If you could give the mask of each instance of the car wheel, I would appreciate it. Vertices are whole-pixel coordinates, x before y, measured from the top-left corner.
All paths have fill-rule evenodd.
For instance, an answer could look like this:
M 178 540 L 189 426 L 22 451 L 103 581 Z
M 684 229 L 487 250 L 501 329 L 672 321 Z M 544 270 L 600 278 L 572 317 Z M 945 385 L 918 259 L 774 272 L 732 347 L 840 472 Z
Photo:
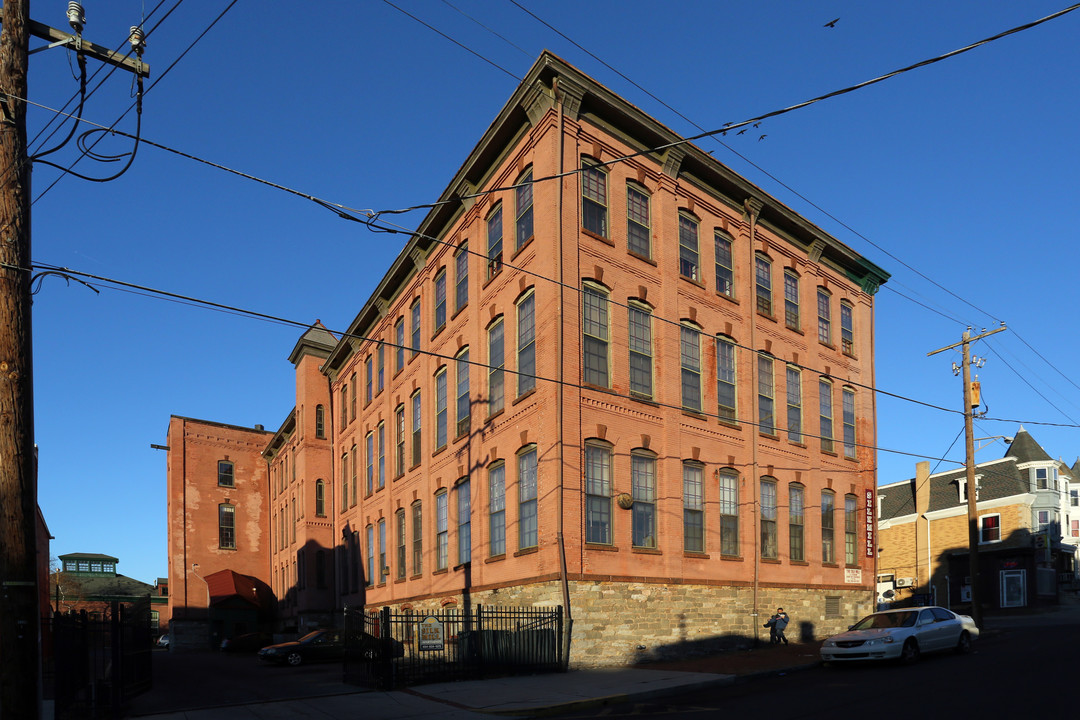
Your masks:
M 919 659 L 920 655 L 920 649 L 917 641 L 913 638 L 909 638 L 904 644 L 901 655 L 901 661 L 907 664 L 913 663 Z
M 970 634 L 965 630 L 960 634 L 956 648 L 956 652 L 960 654 L 965 654 L 970 651 L 972 642 Z
M 287 663 L 291 666 L 298 666 L 302 664 L 303 660 L 302 655 L 298 652 L 291 652 L 286 656 Z

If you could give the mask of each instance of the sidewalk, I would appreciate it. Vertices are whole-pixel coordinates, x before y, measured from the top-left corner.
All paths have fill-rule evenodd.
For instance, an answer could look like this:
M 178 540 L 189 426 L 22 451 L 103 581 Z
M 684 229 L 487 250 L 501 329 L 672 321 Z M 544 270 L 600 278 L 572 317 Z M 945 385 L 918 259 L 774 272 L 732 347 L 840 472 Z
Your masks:
M 382 720 L 436 717 L 453 719 L 480 718 L 494 714 L 531 717 L 568 711 L 577 708 L 646 698 L 707 687 L 729 685 L 743 678 L 800 669 L 818 664 L 818 643 L 794 644 L 778 647 L 763 646 L 757 649 L 630 668 L 572 670 L 562 673 L 431 684 L 389 692 L 360 690 L 342 683 L 322 682 L 319 696 L 237 703 L 207 707 L 166 710 L 151 697 L 136 700 L 127 716 L 169 720 L 266 720 L 282 718 L 318 718 L 322 720 L 353 720 L 361 714 L 366 720 Z M 169 688 L 154 687 L 147 695 L 170 692 Z M 188 695 L 198 692 L 189 686 Z

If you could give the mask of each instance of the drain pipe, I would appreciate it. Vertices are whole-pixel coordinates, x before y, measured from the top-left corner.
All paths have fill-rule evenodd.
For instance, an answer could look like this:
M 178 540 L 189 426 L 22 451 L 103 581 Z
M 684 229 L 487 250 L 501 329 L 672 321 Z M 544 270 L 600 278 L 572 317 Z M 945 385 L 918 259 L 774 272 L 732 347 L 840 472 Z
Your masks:
M 754 631 L 754 644 L 758 645 L 761 625 L 759 621 L 760 547 L 761 516 L 758 473 L 758 426 L 756 422 L 751 425 L 751 481 L 753 497 L 754 518 L 753 547 L 754 554 L 753 575 L 753 607 L 752 616 Z M 757 219 L 761 208 L 761 202 L 748 197 L 744 202 L 744 208 L 749 220 L 749 276 L 752 288 L 755 276 L 755 240 Z M 753 302 L 750 307 L 750 347 L 752 351 L 750 380 L 752 389 L 758 386 L 758 369 L 756 343 L 756 295 L 751 295 Z

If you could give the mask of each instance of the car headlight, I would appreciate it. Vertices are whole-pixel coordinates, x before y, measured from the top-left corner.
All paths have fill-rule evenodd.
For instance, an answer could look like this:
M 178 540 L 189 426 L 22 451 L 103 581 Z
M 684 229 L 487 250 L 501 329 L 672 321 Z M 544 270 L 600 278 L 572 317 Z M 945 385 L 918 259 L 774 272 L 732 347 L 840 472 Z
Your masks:
M 824 647 L 833 647 L 837 646 L 835 641 L 831 639 L 827 639 L 823 644 Z
M 869 646 L 880 644 L 890 644 L 896 641 L 894 639 L 892 636 L 887 635 L 879 638 L 868 640 L 865 644 Z

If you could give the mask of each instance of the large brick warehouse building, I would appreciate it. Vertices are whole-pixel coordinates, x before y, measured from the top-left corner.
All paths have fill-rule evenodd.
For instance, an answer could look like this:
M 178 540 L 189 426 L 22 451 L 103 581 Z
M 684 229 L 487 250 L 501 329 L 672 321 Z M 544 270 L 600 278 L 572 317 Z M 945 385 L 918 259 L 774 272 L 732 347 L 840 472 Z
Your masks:
M 257 551 L 284 625 L 299 630 L 327 620 L 344 605 L 424 610 L 450 605 L 568 605 L 574 620 L 571 662 L 603 665 L 710 640 L 758 637 L 764 616 L 782 604 L 806 637 L 841 630 L 873 604 L 875 579 L 874 504 L 873 295 L 888 274 L 579 71 L 545 52 L 492 123 L 348 328 L 333 335 L 317 323 L 290 356 L 297 369 L 297 406 L 257 453 L 260 511 L 234 514 L 237 556 Z M 217 504 L 186 526 L 220 522 Z M 170 460 L 170 496 L 182 485 Z M 260 538 L 258 548 L 241 546 L 244 534 Z M 244 523 L 261 523 L 262 532 L 240 530 Z

